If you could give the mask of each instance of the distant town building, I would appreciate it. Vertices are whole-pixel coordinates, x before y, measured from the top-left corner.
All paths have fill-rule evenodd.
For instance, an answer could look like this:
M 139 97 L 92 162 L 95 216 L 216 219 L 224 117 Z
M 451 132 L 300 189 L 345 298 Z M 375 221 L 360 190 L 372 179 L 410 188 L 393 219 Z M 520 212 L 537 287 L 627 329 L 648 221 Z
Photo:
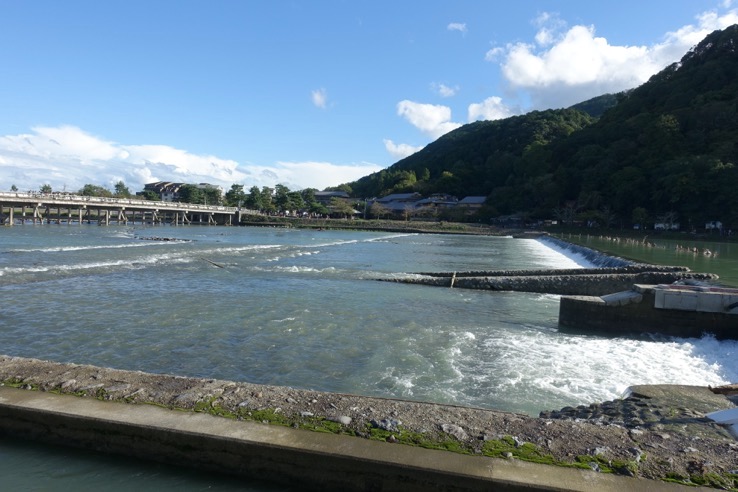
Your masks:
M 466 213 L 470 215 L 480 210 L 486 201 L 486 196 L 467 196 L 458 202 L 458 207 L 466 209 Z
M 332 198 L 336 198 L 347 201 L 351 198 L 348 193 L 343 191 L 315 191 L 314 195 L 317 202 L 325 206 L 329 205 Z
M 152 192 L 158 194 L 162 201 L 173 202 L 179 198 L 179 191 L 186 183 L 179 183 L 160 181 L 159 182 L 149 183 L 144 185 L 144 192 Z

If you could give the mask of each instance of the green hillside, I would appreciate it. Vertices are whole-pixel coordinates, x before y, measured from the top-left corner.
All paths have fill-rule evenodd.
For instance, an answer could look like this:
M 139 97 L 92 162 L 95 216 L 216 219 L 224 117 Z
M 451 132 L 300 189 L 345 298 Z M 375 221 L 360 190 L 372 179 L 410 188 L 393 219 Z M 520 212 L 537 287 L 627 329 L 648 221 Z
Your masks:
M 462 126 L 387 169 L 343 186 L 359 197 L 379 196 L 390 193 L 416 191 L 426 194 L 444 192 L 459 196 L 488 195 L 488 205 L 482 212 L 484 218 L 502 214 L 520 213 L 535 218 L 575 219 L 624 224 L 660 221 L 665 218 L 681 223 L 683 228 L 703 225 L 707 221 L 720 220 L 728 227 L 738 229 L 738 102 L 738 24 L 713 33 L 676 63 L 671 65 L 634 90 L 585 101 L 569 109 L 538 111 L 501 120 L 477 122 Z

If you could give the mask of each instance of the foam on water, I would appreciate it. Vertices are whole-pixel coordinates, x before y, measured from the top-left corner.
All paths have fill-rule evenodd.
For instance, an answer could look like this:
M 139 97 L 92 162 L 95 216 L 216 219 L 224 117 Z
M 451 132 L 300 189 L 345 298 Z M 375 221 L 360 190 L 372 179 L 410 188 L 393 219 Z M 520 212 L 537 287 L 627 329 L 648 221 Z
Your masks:
M 79 251 L 96 250 L 113 249 L 162 246 L 168 243 L 163 242 L 154 241 L 142 242 L 111 245 L 95 245 L 73 246 L 64 246 L 40 248 L 16 249 L 9 250 L 9 252 L 16 253 L 31 253 L 36 252 L 47 253 L 58 252 Z M 171 244 L 177 244 L 176 240 L 175 242 L 167 242 Z
M 561 248 L 550 242 L 545 242 L 535 239 L 518 239 L 518 241 L 524 242 L 528 248 L 526 252 L 530 254 L 534 259 L 551 268 L 561 269 L 578 268 L 588 268 L 595 267 L 595 265 L 579 254 Z
M 505 357 L 492 360 L 481 357 L 465 368 L 478 381 L 484 381 L 490 374 L 505 375 L 499 383 L 502 391 L 516 391 L 530 395 L 530 407 L 534 406 L 536 400 L 557 401 L 563 406 L 608 400 L 620 397 L 628 386 L 640 384 L 722 385 L 738 379 L 737 341 L 718 342 L 714 338 L 649 340 L 620 338 L 612 339 L 597 337 L 565 335 L 542 330 L 528 332 L 512 336 L 493 336 L 483 340 L 483 353 L 493 354 L 504 353 Z

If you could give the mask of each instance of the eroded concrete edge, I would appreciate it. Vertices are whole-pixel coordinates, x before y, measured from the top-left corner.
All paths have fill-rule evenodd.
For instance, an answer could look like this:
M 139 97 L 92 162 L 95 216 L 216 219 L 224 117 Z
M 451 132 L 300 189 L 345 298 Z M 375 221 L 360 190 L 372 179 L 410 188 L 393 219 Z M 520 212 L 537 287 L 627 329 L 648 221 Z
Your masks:
M 138 405 L 88 399 L 0 386 L 0 433 L 31 439 L 73 446 L 224 473 L 257 476 L 305 488 L 321 489 L 402 491 L 423 490 L 491 490 L 522 491 L 549 490 L 600 491 L 647 490 L 651 492 L 680 490 L 683 486 L 517 461 L 463 455 L 343 436 L 233 420 L 199 413 L 171 410 L 150 405 Z

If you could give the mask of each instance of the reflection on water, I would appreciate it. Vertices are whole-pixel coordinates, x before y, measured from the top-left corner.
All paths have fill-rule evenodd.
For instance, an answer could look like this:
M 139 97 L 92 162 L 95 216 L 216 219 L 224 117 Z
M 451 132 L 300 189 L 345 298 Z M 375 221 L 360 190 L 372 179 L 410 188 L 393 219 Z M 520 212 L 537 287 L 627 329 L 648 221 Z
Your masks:
M 714 273 L 719 275 L 721 284 L 738 287 L 738 245 L 734 242 L 718 242 L 706 240 L 695 240 L 686 235 L 684 239 L 677 240 L 667 239 L 661 239 L 658 235 L 646 234 L 638 238 L 628 238 L 611 235 L 583 235 L 566 234 L 559 237 L 566 240 L 618 256 L 652 264 L 684 266 L 695 272 L 706 273 Z
M 3 437 L 0 441 L 0 476 L 2 480 L 2 491 L 59 491 L 64 490 L 87 491 L 151 491 L 164 492 L 196 491 L 285 492 L 299 489 L 277 486 L 267 481 L 250 478 L 234 477 L 198 472 L 193 470 L 124 457 L 113 457 L 100 453 L 52 445 L 44 445 Z

